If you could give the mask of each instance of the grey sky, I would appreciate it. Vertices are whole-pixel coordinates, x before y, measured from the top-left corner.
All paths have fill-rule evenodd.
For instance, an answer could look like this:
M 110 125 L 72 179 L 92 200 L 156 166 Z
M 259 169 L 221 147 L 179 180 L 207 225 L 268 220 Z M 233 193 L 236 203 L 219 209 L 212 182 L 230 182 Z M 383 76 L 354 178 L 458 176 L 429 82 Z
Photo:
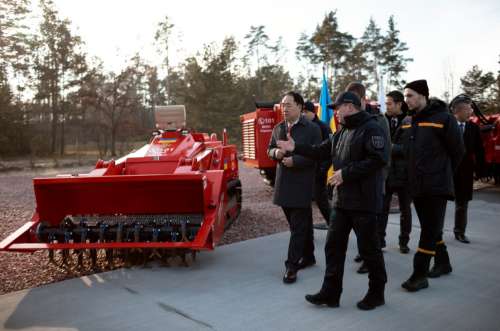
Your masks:
M 251 1 L 212 1 L 96 0 L 77 1 L 55 0 L 56 5 L 62 16 L 68 17 L 86 42 L 89 54 L 98 56 L 103 60 L 107 69 L 118 70 L 124 65 L 125 59 L 137 52 L 153 63 L 158 60 L 154 50 L 153 38 L 157 23 L 166 15 L 170 17 L 181 37 L 171 54 L 174 64 L 201 49 L 204 44 L 214 41 L 220 43 L 225 36 L 233 35 L 241 41 L 251 25 L 265 25 L 268 33 L 272 39 L 282 36 L 289 53 L 284 62 L 293 75 L 302 70 L 296 63 L 294 52 L 300 32 L 311 33 L 327 12 L 336 9 L 341 30 L 360 38 L 371 16 L 384 31 L 389 17 L 394 14 L 401 38 L 410 48 L 407 54 L 415 59 L 409 65 L 405 80 L 427 78 L 433 95 L 440 96 L 446 88 L 445 75 L 451 72 L 455 78 L 455 95 L 458 91 L 459 78 L 475 64 L 486 70 L 497 72 L 500 68 L 500 1 L 450 1 L 446 0 L 396 1 L 391 0 L 375 1 L 352 0 L 348 1 L 322 1 L 318 0 L 286 1 L 255 0 Z

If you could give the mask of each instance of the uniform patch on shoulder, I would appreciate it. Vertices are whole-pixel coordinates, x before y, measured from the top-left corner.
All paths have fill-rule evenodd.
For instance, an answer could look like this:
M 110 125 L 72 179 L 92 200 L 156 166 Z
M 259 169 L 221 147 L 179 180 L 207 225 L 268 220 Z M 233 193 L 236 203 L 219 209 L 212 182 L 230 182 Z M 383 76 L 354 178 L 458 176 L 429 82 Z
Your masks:
M 371 139 L 372 146 L 376 149 L 383 149 L 385 144 L 384 137 L 380 136 L 372 136 Z

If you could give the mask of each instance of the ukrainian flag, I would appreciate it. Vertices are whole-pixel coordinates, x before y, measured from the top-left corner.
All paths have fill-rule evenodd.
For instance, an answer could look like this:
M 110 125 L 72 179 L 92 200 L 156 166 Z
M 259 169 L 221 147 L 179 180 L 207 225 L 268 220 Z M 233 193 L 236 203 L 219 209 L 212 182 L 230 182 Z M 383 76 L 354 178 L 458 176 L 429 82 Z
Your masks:
M 323 75 L 322 86 L 320 94 L 318 116 L 318 118 L 325 123 L 329 125 L 333 133 L 337 132 L 336 131 L 336 124 L 333 110 L 328 108 L 327 106 L 332 103 L 328 90 L 328 85 L 324 70 L 323 70 Z M 332 165 L 328 171 L 327 178 L 333 176 L 334 170 Z
M 330 126 L 332 132 L 336 132 L 336 126 L 334 114 L 333 110 L 328 109 L 327 105 L 332 103 L 329 93 L 327 80 L 324 71 L 323 73 L 322 87 L 321 89 L 319 103 L 318 118 L 322 121 Z
M 177 138 L 160 138 L 159 143 L 162 144 L 166 144 L 168 145 L 176 142 Z

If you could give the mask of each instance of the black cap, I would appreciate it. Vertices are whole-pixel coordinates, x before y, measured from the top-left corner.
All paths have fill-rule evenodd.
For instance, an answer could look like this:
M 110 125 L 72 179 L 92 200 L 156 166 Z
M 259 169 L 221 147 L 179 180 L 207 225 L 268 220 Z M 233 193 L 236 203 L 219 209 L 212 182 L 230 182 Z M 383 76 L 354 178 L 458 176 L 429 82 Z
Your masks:
M 315 104 L 310 101 L 306 101 L 304 104 L 304 110 L 309 111 L 315 113 L 316 111 L 316 110 L 314 105 Z
M 327 108 L 335 109 L 339 107 L 341 105 L 346 103 L 350 103 L 359 107 L 361 107 L 361 102 L 358 96 L 355 94 L 351 92 L 347 91 L 348 92 L 344 92 L 340 93 L 333 104 L 329 104 Z
M 427 82 L 426 80 L 418 80 L 405 84 L 407 85 L 403 88 L 408 88 L 428 98 L 429 96 L 429 91 L 428 87 Z
M 452 99 L 449 105 L 450 110 L 451 109 L 455 107 L 457 105 L 461 103 L 473 104 L 471 103 L 473 102 L 471 98 L 471 97 L 465 94 L 460 94 L 458 95 Z

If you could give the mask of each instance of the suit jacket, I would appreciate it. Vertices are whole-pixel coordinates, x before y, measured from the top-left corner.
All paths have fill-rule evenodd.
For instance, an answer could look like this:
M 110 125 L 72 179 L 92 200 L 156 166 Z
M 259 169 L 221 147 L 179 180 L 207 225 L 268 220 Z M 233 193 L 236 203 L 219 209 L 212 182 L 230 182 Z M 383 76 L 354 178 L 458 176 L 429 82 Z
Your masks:
M 293 167 L 286 167 L 279 162 L 277 166 L 274 190 L 273 203 L 282 207 L 295 208 L 305 208 L 310 207 L 313 196 L 313 188 L 316 165 L 315 161 L 307 157 L 288 152 L 286 156 L 292 156 L 293 160 Z M 321 143 L 321 131 L 317 125 L 301 116 L 298 122 L 291 129 L 290 133 L 295 142 L 310 145 Z M 268 149 L 268 157 L 274 159 L 277 140 L 287 140 L 287 125 L 284 120 L 275 126 Z
M 463 138 L 465 147 L 465 154 L 456 171 L 454 178 L 456 200 L 461 201 L 468 201 L 472 200 L 473 187 L 474 171 L 477 175 L 481 175 L 485 168 L 484 149 L 480 133 L 480 128 L 475 124 L 469 121 L 465 125 L 465 129 L 463 134 Z

